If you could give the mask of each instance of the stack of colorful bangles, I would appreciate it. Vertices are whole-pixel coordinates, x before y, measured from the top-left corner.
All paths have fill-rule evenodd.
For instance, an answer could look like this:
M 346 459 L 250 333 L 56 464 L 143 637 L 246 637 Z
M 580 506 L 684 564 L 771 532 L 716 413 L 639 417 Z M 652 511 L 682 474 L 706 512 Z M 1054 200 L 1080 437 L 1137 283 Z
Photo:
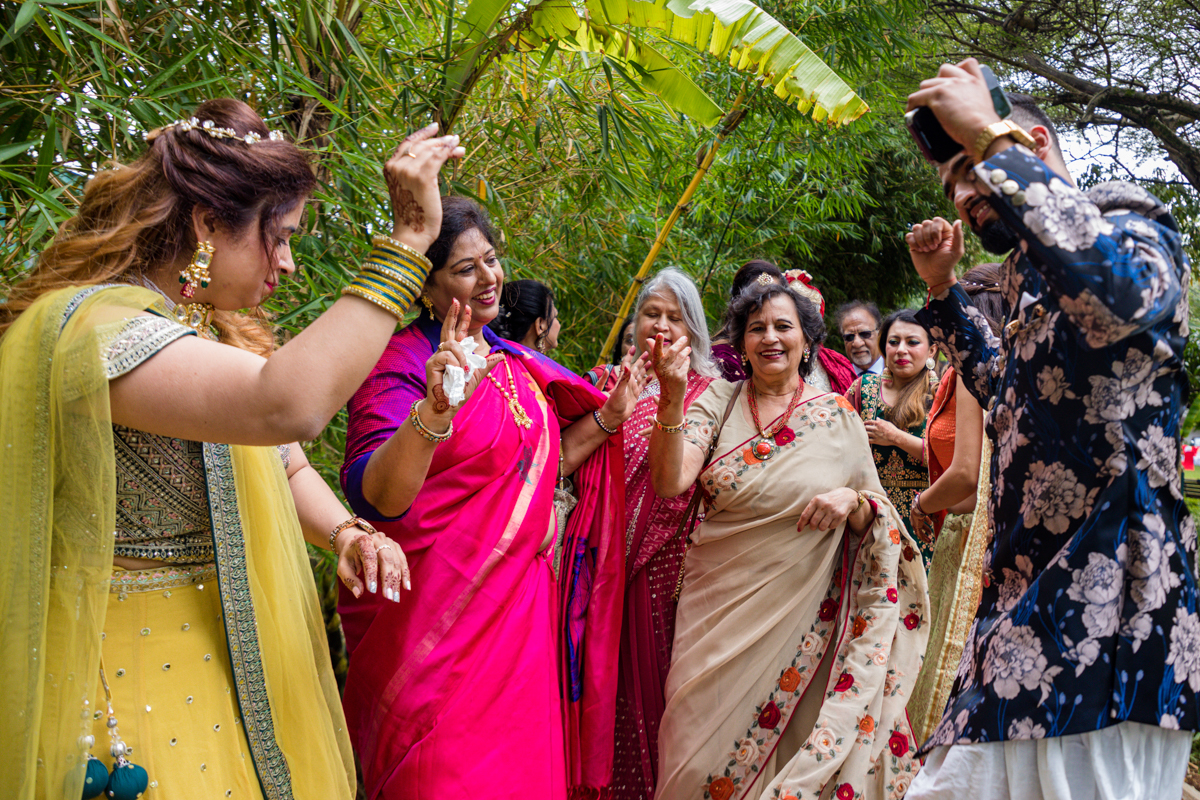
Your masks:
M 363 266 L 363 270 L 344 288 L 342 293 L 357 296 L 380 306 L 400 319 L 420 294 L 425 281 L 432 269 L 432 264 L 424 254 L 387 236 L 375 236 L 372 240 L 373 248 Z

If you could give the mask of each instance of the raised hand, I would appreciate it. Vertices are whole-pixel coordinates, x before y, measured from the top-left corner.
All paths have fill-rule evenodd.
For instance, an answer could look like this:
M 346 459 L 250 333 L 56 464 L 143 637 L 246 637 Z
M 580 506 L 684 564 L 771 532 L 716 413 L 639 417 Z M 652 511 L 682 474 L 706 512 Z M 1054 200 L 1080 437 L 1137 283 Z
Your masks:
M 686 335 L 681 337 L 669 346 L 664 346 L 665 338 L 659 333 L 653 340 L 647 339 L 646 344 L 653 370 L 660 384 L 659 405 L 660 409 L 682 402 L 686 392 L 687 378 L 690 367 L 691 349 Z
M 930 288 L 949 285 L 955 278 L 955 267 L 964 255 L 964 244 L 961 219 L 952 224 L 942 217 L 937 217 L 914 225 L 905 237 L 915 269 Z
M 968 153 L 973 154 L 976 140 L 986 126 L 1000 120 L 995 110 L 991 95 L 977 60 L 969 58 L 955 65 L 943 64 L 936 77 L 922 81 L 919 90 L 908 96 L 907 110 L 922 106 L 930 108 L 948 135 L 963 146 Z
M 644 353 L 641 357 L 631 362 L 631 357 L 627 356 L 615 370 L 618 377 L 617 382 L 609 393 L 608 398 L 599 412 L 606 425 L 612 428 L 619 427 L 633 414 L 640 394 L 648 381 L 649 354 Z
M 465 150 L 458 146 L 459 137 L 455 135 L 433 138 L 438 126 L 434 123 L 409 135 L 404 139 L 383 167 L 394 217 L 393 237 L 425 253 L 440 231 L 442 216 L 438 174 L 447 159 L 465 156 Z
M 461 405 L 452 406 L 443 385 L 446 371 L 450 369 L 466 370 L 467 364 L 466 353 L 460 343 L 466 337 L 471 318 L 471 307 L 462 307 L 455 298 L 443 322 L 440 345 L 427 362 L 427 398 L 436 416 L 450 419 Z M 486 359 L 488 366 L 474 370 L 464 389 L 464 404 L 488 373 L 503 360 L 503 354 L 493 354 Z

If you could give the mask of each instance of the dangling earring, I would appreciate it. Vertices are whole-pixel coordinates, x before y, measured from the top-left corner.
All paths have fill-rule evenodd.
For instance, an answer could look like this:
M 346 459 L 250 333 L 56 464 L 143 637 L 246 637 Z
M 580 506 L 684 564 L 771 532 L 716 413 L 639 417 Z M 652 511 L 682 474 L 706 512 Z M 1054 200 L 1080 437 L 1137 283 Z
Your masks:
M 927 370 L 932 371 L 936 369 L 936 361 L 932 356 L 926 359 L 926 366 Z
M 547 351 L 546 346 L 546 342 L 548 334 L 548 330 L 538 336 L 535 345 L 538 352 L 545 355 Z
M 749 362 L 748 356 L 743 352 L 740 356 L 741 364 L 742 362 L 743 367 L 748 366 Z
M 802 359 L 802 363 L 806 363 L 810 357 L 810 349 L 807 345 L 803 353 Z
M 201 241 L 198 245 L 188 266 L 180 272 L 179 281 L 182 286 L 180 294 L 188 299 L 194 298 L 197 287 L 207 288 L 211 279 L 208 268 L 211 264 L 214 248 L 212 244 L 206 241 Z
M 889 368 L 886 365 L 882 370 L 880 374 L 881 379 L 886 382 L 892 381 L 892 375 Z
M 432 300 L 425 294 L 421 294 L 419 299 L 429 314 L 431 318 L 434 316 L 434 308 Z

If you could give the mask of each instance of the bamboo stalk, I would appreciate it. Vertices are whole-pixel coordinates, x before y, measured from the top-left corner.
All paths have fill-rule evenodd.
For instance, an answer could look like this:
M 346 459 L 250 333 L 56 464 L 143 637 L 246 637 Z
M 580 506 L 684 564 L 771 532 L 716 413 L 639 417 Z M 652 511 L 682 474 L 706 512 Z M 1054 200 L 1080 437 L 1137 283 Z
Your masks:
M 733 132 L 745 116 L 744 105 L 751 82 L 747 81 L 722 121 L 717 137 L 710 146 L 692 179 L 658 233 L 651 248 L 632 281 L 601 351 L 602 359 L 609 353 L 621 332 L 622 324 L 629 313 L 640 289 L 674 225 L 691 199 L 702 180 L 710 168 L 721 145 Z

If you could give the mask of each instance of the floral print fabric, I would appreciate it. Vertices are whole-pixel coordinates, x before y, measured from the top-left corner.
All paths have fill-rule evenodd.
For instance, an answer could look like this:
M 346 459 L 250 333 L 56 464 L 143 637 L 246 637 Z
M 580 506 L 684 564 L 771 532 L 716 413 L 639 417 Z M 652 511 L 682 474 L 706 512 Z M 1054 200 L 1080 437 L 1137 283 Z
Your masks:
M 995 536 L 984 560 L 984 587 L 944 718 L 926 746 L 1063 736 L 1097 730 L 1127 720 L 1174 729 L 1196 729 L 1200 683 L 1200 620 L 1194 571 L 1196 530 L 1182 498 L 1179 471 L 1179 421 L 1185 381 L 1181 360 L 1188 330 L 1188 267 L 1175 222 L 1159 201 L 1135 186 L 1110 182 L 1082 194 L 1021 147 L 1013 147 L 976 167 L 976 179 L 1003 221 L 1022 235 L 1022 244 L 1003 264 L 1002 283 L 1009 322 L 1000 341 L 958 285 L 942 293 L 920 314 L 974 395 L 988 410 L 984 429 L 994 443 L 988 511 Z

